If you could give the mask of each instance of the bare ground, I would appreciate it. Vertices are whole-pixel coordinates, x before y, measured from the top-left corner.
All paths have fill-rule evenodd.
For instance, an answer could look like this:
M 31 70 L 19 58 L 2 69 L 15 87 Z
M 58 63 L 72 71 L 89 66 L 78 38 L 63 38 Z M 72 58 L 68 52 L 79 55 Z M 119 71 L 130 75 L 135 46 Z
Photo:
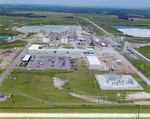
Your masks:
M 136 72 L 129 61 L 126 60 L 120 53 L 110 46 L 106 47 L 102 47 L 100 51 L 96 51 L 97 55 L 98 58 L 102 65 L 102 70 L 107 70 L 111 68 L 112 66 L 116 72 L 123 72 L 130 73 L 134 73 Z M 123 62 L 121 63 L 116 63 L 116 60 L 120 60 Z
M 10 49 L 0 49 L 0 59 L 2 59 L 2 61 L 0 65 L 0 69 L 3 69 L 11 63 L 20 53 L 20 51 L 24 48 L 19 48 L 17 49 L 14 48 Z

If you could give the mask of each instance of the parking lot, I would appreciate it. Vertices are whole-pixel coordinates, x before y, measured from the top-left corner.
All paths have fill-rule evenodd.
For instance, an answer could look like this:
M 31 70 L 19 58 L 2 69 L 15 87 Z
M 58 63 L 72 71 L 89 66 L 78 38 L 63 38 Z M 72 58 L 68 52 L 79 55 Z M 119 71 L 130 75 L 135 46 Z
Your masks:
M 49 56 L 47 57 L 32 57 L 29 63 L 28 64 L 27 68 L 30 69 L 39 69 L 37 68 L 42 69 L 73 69 L 73 62 L 71 58 L 72 57 L 62 57 L 54 56 L 56 57 Z

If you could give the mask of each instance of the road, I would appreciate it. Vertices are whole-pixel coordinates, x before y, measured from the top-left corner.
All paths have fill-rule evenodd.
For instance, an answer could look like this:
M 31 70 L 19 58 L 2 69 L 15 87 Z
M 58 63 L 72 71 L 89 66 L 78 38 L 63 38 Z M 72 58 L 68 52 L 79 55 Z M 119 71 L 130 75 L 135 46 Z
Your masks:
M 21 57 L 26 54 L 26 53 L 28 50 L 28 48 L 31 44 L 32 40 L 31 39 L 24 49 L 15 60 L 8 68 L 3 74 L 0 78 L 0 84 L 7 75 L 10 71 L 10 70 L 14 69 L 16 64 L 19 62 L 20 58 Z
M 138 117 L 138 113 L 112 113 L 114 114 L 110 113 L 112 114 L 108 113 L 0 113 L 0 117 L 60 117 L 58 118 L 63 117 L 74 117 L 78 118 L 76 117 L 80 118 L 78 117 L 82 118 L 80 117 L 85 118 L 90 118 L 105 117 L 114 117 L 112 118 L 120 117 L 135 118 L 137 118 Z M 143 113 L 139 115 L 139 117 L 150 117 L 150 113 Z
M 114 41 L 115 37 L 114 36 L 103 29 L 91 21 L 84 17 L 81 17 L 86 20 L 95 26 L 102 31 L 103 31 L 103 33 L 107 35 L 107 36 L 111 38 L 110 40 L 114 43 L 117 44 L 119 43 L 115 40 Z M 146 77 L 131 64 L 132 66 L 132 68 L 133 66 L 135 70 L 136 69 L 137 74 L 150 86 L 150 80 Z M 138 52 L 138 56 L 140 54 L 140 56 L 144 56 L 143 55 L 139 53 Z M 145 59 L 145 57 L 141 57 L 144 59 L 147 60 L 147 58 Z M 129 47 L 128 46 L 128 48 L 129 48 Z

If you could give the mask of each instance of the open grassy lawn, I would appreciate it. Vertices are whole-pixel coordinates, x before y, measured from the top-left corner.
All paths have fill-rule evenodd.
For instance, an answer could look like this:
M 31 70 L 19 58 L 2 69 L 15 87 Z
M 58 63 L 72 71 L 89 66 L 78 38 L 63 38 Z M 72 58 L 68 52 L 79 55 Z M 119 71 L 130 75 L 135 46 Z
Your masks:
M 38 33 L 30 32 L 32 33 L 27 33 L 29 34 L 25 37 L 31 37 L 32 35 L 36 35 Z
M 127 56 L 125 56 L 136 68 L 140 71 L 149 79 L 150 79 L 150 67 L 145 64 L 145 63 L 138 59 L 131 59 Z
M 12 71 L 8 78 L 6 78 L 3 82 L 1 87 L 0 88 L 1 92 L 8 93 L 22 93 L 30 95 L 44 100 L 47 98 L 47 101 L 49 101 L 53 103 L 83 103 L 87 102 L 81 99 L 76 98 L 70 95 L 66 92 L 62 90 L 60 90 L 56 88 L 54 88 L 53 83 L 54 85 L 52 77 L 56 74 L 58 73 L 59 74 L 68 73 L 68 71 L 66 70 L 43 70 L 45 71 L 37 70 L 29 70 L 31 71 L 23 70 L 18 70 L 16 69 Z M 17 81 L 14 81 L 14 78 L 17 78 Z M 11 80 L 10 78 L 11 76 Z M 0 103 L 2 103 L 1 101 Z
M 0 109 L 0 112 L 13 112 L 18 113 L 16 112 L 20 113 L 22 112 L 31 113 L 36 112 L 36 113 L 40 112 L 38 113 L 138 113 L 139 106 L 112 106 L 114 107 L 110 106 L 106 106 L 108 107 L 107 109 L 105 105 L 104 105 L 99 109 L 92 109 L 88 108 L 90 109 L 86 108 L 86 109 L 81 108 L 77 109 L 73 108 L 62 108 L 46 109 Z M 141 111 L 139 112 L 144 113 L 148 113 L 150 112 L 150 108 L 148 105 L 147 107 L 141 106 Z
M 15 43 L 2 44 L 0 45 L 0 49 L 6 49 L 18 47 L 23 47 L 28 43 L 26 42 L 13 42 Z
M 91 96 L 100 96 L 100 99 L 104 99 L 104 96 L 107 96 L 106 100 L 112 100 L 118 103 L 119 99 L 123 99 L 125 92 L 125 90 L 102 90 L 100 89 L 95 77 L 95 74 L 103 74 L 103 72 L 102 71 L 94 70 L 88 70 L 87 66 L 85 64 L 84 60 L 79 62 L 74 63 L 74 66 L 77 67 L 77 71 L 69 70 L 71 71 L 65 70 L 22 70 L 14 69 L 6 79 L 2 82 L 2 86 L 0 88 L 1 92 L 8 94 L 9 93 L 22 93 L 26 94 L 42 99 L 49 99 L 46 101 L 49 101 L 53 103 L 87 103 L 87 101 L 73 97 L 67 92 L 72 92 L 77 94 Z M 53 85 L 53 81 L 52 77 L 57 77 L 63 80 L 67 80 L 67 81 L 64 86 L 63 85 L 64 90 L 60 90 L 56 88 L 55 89 Z M 142 85 L 146 92 L 150 93 L 150 87 L 144 82 L 142 80 L 137 74 L 130 74 Z M 135 90 L 127 90 L 126 93 L 133 92 L 139 92 L 141 91 Z M 119 92 L 121 95 L 119 98 L 117 95 Z M 12 80 L 17 77 L 17 81 Z M 120 74 L 126 74 L 124 73 L 117 73 Z
M 126 41 L 133 43 L 137 43 L 146 42 L 150 42 L 150 39 L 127 39 Z
M 34 42 L 31 44 L 40 45 L 49 45 L 49 43 L 45 43 L 41 42 L 42 43 L 38 42 Z
M 145 47 L 135 48 L 135 49 L 142 54 L 149 59 L 150 59 L 150 46 L 143 46 Z
M 39 118 L 35 117 L 37 118 L 31 117 L 26 118 L 28 117 L 18 117 L 14 119 L 90 119 L 88 118 L 79 118 L 73 117 L 75 118 L 71 117 L 73 118 L 68 117 L 64 118 L 65 117 L 61 118 L 63 117 L 57 118 L 53 118 L 55 117 L 51 118 L 46 117 L 48 118 Z M 107 118 L 103 118 L 99 117 L 101 118 L 89 118 L 92 119 L 136 119 L 134 118 L 122 118 L 124 117 L 120 118 L 109 118 L 111 117 Z M 0 118 L 3 119 L 13 119 L 10 117 L 6 118 Z M 141 118 L 140 116 L 140 119 L 150 119 L 148 118 Z
M 95 113 L 112 113 L 116 112 L 121 113 L 136 113 L 138 109 L 138 106 L 127 106 L 129 105 L 123 106 L 107 106 L 102 104 L 99 106 L 92 106 L 91 103 L 86 101 L 82 99 L 77 98 L 70 95 L 69 92 L 71 92 L 82 95 L 92 96 L 96 96 L 99 94 L 101 100 L 104 100 L 117 102 L 120 100 L 118 99 L 123 99 L 125 92 L 125 90 L 101 90 L 99 87 L 98 83 L 97 83 L 94 75 L 97 74 L 103 74 L 103 72 L 98 70 L 88 70 L 88 69 L 84 60 L 74 60 L 74 65 L 77 69 L 77 71 L 71 70 L 60 70 L 56 69 L 50 70 L 34 70 L 16 69 L 12 70 L 9 76 L 4 79 L 0 87 L 0 93 L 5 94 L 17 94 L 22 93 L 41 99 L 48 101 L 52 103 L 52 105 L 44 104 L 41 102 L 34 101 L 34 100 L 29 98 L 18 95 L 14 95 L 14 97 L 12 98 L 8 98 L 6 102 L 0 102 L 1 107 L 2 106 L 34 106 L 38 107 L 51 106 L 55 109 L 12 109 L 14 110 L 8 109 L 0 109 L 0 112 L 15 112 L 13 111 L 20 112 L 47 112 L 55 113 L 53 112 L 62 113 L 72 113 L 76 112 L 81 113 L 90 113 L 88 112 Z M 57 77 L 63 80 L 67 80 L 67 81 L 64 86 L 63 85 L 64 90 L 60 90 L 54 87 L 54 85 L 52 77 Z M 136 74 L 131 74 L 142 86 L 143 87 L 145 92 L 150 93 L 150 87 Z M 150 112 L 150 107 L 148 106 L 144 107 L 143 105 L 142 110 L 142 111 L 146 113 Z M 135 90 L 127 90 L 126 93 L 136 92 L 140 92 L 141 91 Z M 124 102 L 123 100 L 119 103 L 129 103 L 132 101 L 128 101 Z M 89 103 L 90 106 L 84 106 L 85 103 Z M 66 103 L 71 103 L 72 105 L 67 106 Z M 117 95 L 119 92 L 121 95 L 119 98 Z M 14 78 L 17 78 L 17 81 L 14 81 Z M 79 106 L 75 104 L 80 104 L 78 103 L 82 104 Z M 117 73 L 120 74 L 127 74 L 125 73 Z M 105 100 L 104 97 L 104 96 L 106 96 Z M 92 104 L 96 104 L 97 103 L 92 103 Z
M 61 118 L 63 117 L 57 118 L 53 118 L 55 117 L 51 118 L 46 117 L 48 118 L 39 118 L 35 117 L 37 118 L 31 117 L 26 118 L 28 117 L 18 117 L 14 119 L 90 119 L 88 118 L 77 118 L 75 117 L 73 118 L 74 117 L 70 118 L 68 117 L 64 118 L 65 117 Z M 107 118 L 103 118 L 99 117 L 101 118 L 89 118 L 92 119 L 136 119 L 134 118 L 122 118 L 124 117 L 120 118 L 109 118 L 111 117 Z M 3 119 L 13 119 L 10 117 L 6 118 L 0 118 Z M 148 118 L 141 118 L 140 116 L 140 119 L 150 119 Z

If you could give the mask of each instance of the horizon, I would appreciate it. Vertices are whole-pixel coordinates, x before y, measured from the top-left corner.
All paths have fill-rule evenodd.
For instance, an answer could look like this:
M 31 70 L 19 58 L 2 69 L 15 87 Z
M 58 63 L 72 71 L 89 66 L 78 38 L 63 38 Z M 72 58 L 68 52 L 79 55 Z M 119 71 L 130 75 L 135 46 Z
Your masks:
M 63 6 L 80 7 L 113 7 L 117 8 L 115 7 L 124 8 L 150 8 L 150 0 L 133 0 L 135 1 L 127 0 L 122 1 L 118 0 L 104 0 L 106 1 L 98 0 L 71 0 L 73 1 L 67 0 L 54 0 L 56 1 L 48 0 L 31 0 L 33 1 L 29 0 L 24 0 L 20 1 L 16 0 L 11 1 L 9 0 L 0 0 L 0 4 L 19 4 L 36 5 L 54 5 Z

